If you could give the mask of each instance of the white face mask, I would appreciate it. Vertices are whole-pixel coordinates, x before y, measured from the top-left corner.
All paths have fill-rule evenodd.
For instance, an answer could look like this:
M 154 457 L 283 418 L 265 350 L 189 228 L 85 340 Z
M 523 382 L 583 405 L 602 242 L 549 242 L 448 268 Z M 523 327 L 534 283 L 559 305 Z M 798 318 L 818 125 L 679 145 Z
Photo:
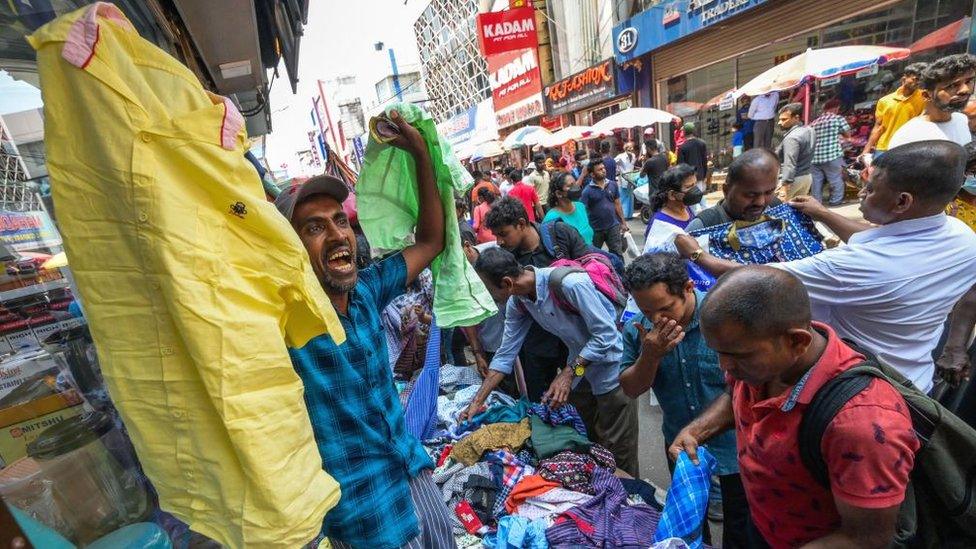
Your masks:
M 964 183 L 962 189 L 972 195 L 976 196 L 976 175 L 967 175 Z

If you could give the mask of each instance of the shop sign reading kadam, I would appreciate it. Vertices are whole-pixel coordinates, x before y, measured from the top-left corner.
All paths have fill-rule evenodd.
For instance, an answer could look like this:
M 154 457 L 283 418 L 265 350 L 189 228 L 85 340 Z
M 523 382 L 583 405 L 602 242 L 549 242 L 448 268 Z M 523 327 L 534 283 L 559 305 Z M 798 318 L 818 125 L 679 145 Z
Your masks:
M 477 16 L 478 33 L 481 50 L 485 57 L 509 51 L 538 48 L 538 41 L 534 8 L 526 7 L 496 12 L 482 13 Z

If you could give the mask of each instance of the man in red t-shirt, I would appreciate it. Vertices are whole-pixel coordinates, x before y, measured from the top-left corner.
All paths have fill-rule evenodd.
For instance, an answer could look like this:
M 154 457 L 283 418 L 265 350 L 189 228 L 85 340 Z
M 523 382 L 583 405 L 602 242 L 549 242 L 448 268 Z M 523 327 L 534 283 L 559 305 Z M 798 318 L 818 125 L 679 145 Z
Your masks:
M 522 182 L 522 172 L 514 168 L 510 173 L 510 177 L 514 185 L 507 195 L 518 199 L 524 206 L 530 223 L 534 223 L 538 220 L 541 221 L 544 215 L 539 197 L 534 187 Z
M 847 403 L 828 426 L 822 440 L 822 452 L 830 478 L 829 491 L 812 478 L 798 454 L 798 430 L 804 411 L 818 390 L 831 379 L 865 359 L 845 344 L 828 325 L 811 321 L 810 300 L 802 283 L 790 273 L 765 266 L 750 266 L 729 272 L 711 289 L 701 309 L 701 326 L 707 345 L 718 353 L 721 367 L 725 372 L 731 392 L 718 397 L 706 411 L 679 433 L 669 451 L 675 458 L 683 450 L 696 462 L 696 447 L 722 431 L 735 427 L 740 470 L 750 507 L 757 547 L 762 545 L 760 538 L 772 547 L 886 547 L 894 537 L 896 520 L 919 444 L 914 433 L 906 402 L 888 382 L 877 379 Z

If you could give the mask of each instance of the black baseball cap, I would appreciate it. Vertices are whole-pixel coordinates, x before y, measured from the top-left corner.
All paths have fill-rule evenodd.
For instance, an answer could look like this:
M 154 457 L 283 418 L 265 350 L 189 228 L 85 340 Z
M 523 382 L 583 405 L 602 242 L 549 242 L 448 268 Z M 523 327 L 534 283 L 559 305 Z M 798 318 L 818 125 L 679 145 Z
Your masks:
M 349 191 L 344 182 L 330 175 L 320 175 L 311 178 L 303 184 L 293 186 L 281 192 L 275 200 L 275 207 L 291 222 L 296 207 L 300 202 L 313 195 L 322 194 L 332 197 L 341 205 L 348 197 Z

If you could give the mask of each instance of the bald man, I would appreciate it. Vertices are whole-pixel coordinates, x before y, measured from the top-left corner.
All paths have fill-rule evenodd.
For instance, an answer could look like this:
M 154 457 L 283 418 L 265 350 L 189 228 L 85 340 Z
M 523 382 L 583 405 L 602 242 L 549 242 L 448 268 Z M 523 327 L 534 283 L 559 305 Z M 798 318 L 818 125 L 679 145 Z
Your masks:
M 834 327 L 842 337 L 855 341 L 913 382 L 924 393 L 933 389 L 934 363 L 932 353 L 938 342 L 945 319 L 959 298 L 976 283 L 976 234 L 961 221 L 944 215 L 945 208 L 962 186 L 967 155 L 962 147 L 949 141 L 925 141 L 893 148 L 875 162 L 871 178 L 861 193 L 860 209 L 868 223 L 849 219 L 831 211 L 810 197 L 799 197 L 789 204 L 826 225 L 847 244 L 805 259 L 771 265 L 794 274 L 804 283 L 812 301 L 813 317 Z M 683 234 L 674 241 L 682 254 L 717 276 L 742 265 L 708 255 L 693 238 Z
M 721 369 L 726 373 L 730 389 L 678 434 L 668 451 L 676 460 L 681 451 L 697 462 L 697 447 L 726 430 L 735 428 L 740 472 L 754 522 L 751 547 L 800 547 L 886 547 L 893 541 L 898 513 L 919 446 L 904 399 L 887 381 L 876 379 L 840 409 L 823 434 L 821 448 L 830 481 L 829 488 L 816 482 L 800 460 L 797 440 L 802 416 L 817 391 L 833 378 L 864 361 L 864 357 L 846 345 L 829 325 L 811 321 L 810 300 L 802 282 L 787 272 L 767 266 L 747 266 L 722 276 L 709 293 L 701 308 L 701 328 L 708 346 L 718 354 Z
M 725 183 L 723 187 L 724 198 L 715 205 L 701 211 L 689 224 L 686 230 L 692 231 L 735 221 L 753 221 L 762 216 L 766 209 L 781 204 L 775 195 L 780 167 L 779 159 L 767 149 L 758 148 L 747 151 L 735 158 L 730 165 Z

